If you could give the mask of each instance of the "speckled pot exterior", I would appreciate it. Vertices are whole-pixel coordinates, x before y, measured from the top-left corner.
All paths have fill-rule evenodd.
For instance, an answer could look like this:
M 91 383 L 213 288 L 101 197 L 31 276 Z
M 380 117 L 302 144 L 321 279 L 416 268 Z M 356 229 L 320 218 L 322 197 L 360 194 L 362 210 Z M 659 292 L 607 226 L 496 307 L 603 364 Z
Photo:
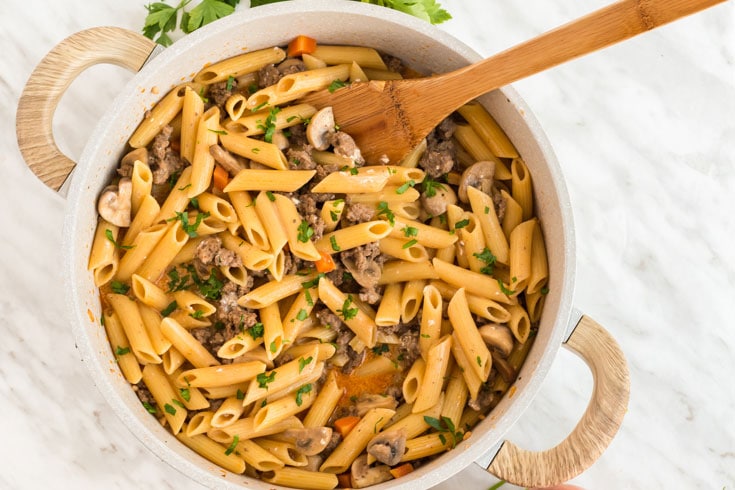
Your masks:
M 98 387 L 121 420 L 150 450 L 167 463 L 209 488 L 236 488 L 273 489 L 274 485 L 226 472 L 200 457 L 180 443 L 147 413 L 120 373 L 100 322 L 100 303 L 87 262 L 96 222 L 95 199 L 113 173 L 127 140 L 147 108 L 170 87 L 190 77 L 206 63 L 251 50 L 285 44 L 297 34 L 307 34 L 323 43 L 368 45 L 400 58 L 408 65 L 425 73 L 449 71 L 478 60 L 479 55 L 449 35 L 427 23 L 388 9 L 344 0 L 296 0 L 242 11 L 205 27 L 179 41 L 148 62 L 128 84 L 96 127 L 73 175 L 69 189 L 63 246 L 67 302 L 79 352 Z M 484 96 L 481 100 L 509 135 L 530 169 L 534 182 L 536 204 L 549 252 L 550 289 L 537 338 L 519 377 L 513 397 L 506 397 L 472 433 L 471 437 L 456 448 L 404 477 L 371 488 L 380 489 L 424 489 L 444 481 L 498 448 L 506 432 L 517 420 L 535 396 L 570 328 L 574 272 L 574 234 L 569 200 L 558 164 L 546 138 L 531 112 L 512 88 L 507 87 Z M 151 92 L 151 87 L 159 87 L 159 96 Z

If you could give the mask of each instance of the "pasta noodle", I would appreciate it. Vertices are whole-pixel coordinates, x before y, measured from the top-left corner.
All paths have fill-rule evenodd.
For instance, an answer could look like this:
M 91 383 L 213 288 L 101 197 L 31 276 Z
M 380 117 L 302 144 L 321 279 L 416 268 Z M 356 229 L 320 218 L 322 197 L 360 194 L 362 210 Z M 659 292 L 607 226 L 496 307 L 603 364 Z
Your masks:
M 310 92 L 364 80 L 400 79 L 413 71 L 391 72 L 378 51 L 367 47 L 318 45 L 312 53 L 287 57 L 282 47 L 252 51 L 204 67 L 193 80 L 175 87 L 146 115 L 127 143 L 134 149 L 122 157 L 120 174 L 132 176 L 131 221 L 122 227 L 99 218 L 90 247 L 88 270 L 99 290 L 105 330 L 120 371 L 157 419 L 184 444 L 222 469 L 277 485 L 317 489 L 365 485 L 356 478 L 344 481 L 356 467 L 366 463 L 380 481 L 392 479 L 397 465 L 417 460 L 420 465 L 460 444 L 509 390 L 533 344 L 547 293 L 550 269 L 529 168 L 501 127 L 481 105 L 471 101 L 449 118 L 457 124 L 456 132 L 437 130 L 401 162 L 364 161 L 356 142 L 336 124 L 317 129 L 318 108 L 298 100 Z M 482 160 L 495 170 L 492 178 L 475 185 L 463 172 Z M 389 461 L 375 447 L 394 440 L 407 449 Z M 323 451 L 336 432 L 340 441 L 329 455 Z M 432 162 L 437 155 L 442 162 L 441 176 Z M 457 154 L 443 152 L 454 142 Z M 166 166 L 160 163 L 164 139 Z

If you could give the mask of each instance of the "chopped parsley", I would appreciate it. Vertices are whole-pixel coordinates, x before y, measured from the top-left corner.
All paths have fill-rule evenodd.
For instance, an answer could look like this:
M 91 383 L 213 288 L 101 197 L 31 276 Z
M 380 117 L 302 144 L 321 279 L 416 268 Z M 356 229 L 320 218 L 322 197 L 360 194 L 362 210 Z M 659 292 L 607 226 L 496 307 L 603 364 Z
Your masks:
M 223 130 L 217 130 L 209 128 L 208 127 L 208 131 L 215 133 L 219 135 L 226 135 L 228 134 L 227 131 Z
M 130 288 L 131 287 L 119 281 L 112 281 L 110 286 L 112 291 L 117 294 L 126 294 L 129 290 Z
M 348 320 L 352 319 L 356 317 L 358 313 L 358 308 L 349 306 L 353 303 L 352 295 L 348 295 L 343 304 L 341 309 L 337 309 L 337 313 L 341 315 L 345 319 L 343 320 Z
M 256 340 L 259 338 L 263 337 L 264 333 L 264 326 L 262 323 L 258 322 L 251 327 L 246 330 L 246 332 L 254 339 L 252 340 Z
M 545 295 L 547 295 L 549 292 L 550 291 L 548 287 L 546 286 L 545 286 L 540 289 L 540 294 Z
M 405 193 L 410 187 L 414 187 L 415 185 L 415 181 L 413 180 L 409 180 L 409 181 L 405 183 L 396 189 L 396 193 L 400 195 Z
M 271 353 L 276 353 L 278 349 L 276 342 L 277 341 L 272 341 L 269 347 Z
M 490 251 L 486 246 L 480 253 L 473 253 L 473 256 L 488 265 L 481 268 L 480 271 L 482 274 L 492 275 L 494 271 L 494 267 L 496 262 L 496 258 Z
M 308 314 L 306 310 L 302 308 L 303 309 L 300 309 L 296 316 L 296 319 L 300 321 L 305 321 L 308 316 Z
M 457 221 L 455 224 L 455 229 L 460 229 L 465 227 L 469 225 L 470 222 L 469 219 L 462 219 L 464 220 Z
M 402 247 L 402 249 L 406 249 L 411 247 L 417 244 L 419 242 L 415 239 L 412 239 L 404 244 Z
M 146 410 L 147 411 L 152 414 L 156 414 L 157 412 L 156 408 L 151 405 L 150 403 L 143 401 L 142 404 Z
M 332 93 L 338 89 L 347 86 L 347 83 L 341 80 L 337 79 L 336 79 L 332 81 L 328 87 L 329 92 Z
M 270 202 L 275 202 L 275 198 L 274 194 L 270 191 L 266 191 L 265 193 Z
M 186 401 L 189 402 L 191 398 L 190 390 L 187 388 L 181 388 L 179 389 L 181 397 Z
M 310 238 L 315 234 L 313 229 L 306 220 L 302 220 L 298 227 L 298 231 L 297 238 L 299 242 L 305 243 L 309 242 Z
M 276 122 L 278 111 L 279 113 L 281 109 L 278 107 L 273 107 L 270 111 L 265 121 L 265 125 L 258 125 L 259 128 L 264 130 L 264 142 L 272 143 L 273 136 L 276 130 Z
M 478 365 L 478 366 L 482 367 L 482 361 L 480 356 L 479 355 L 476 357 L 476 361 Z
M 118 346 L 117 346 L 115 351 L 115 355 L 120 356 L 130 353 L 130 348 L 128 347 L 122 348 L 124 347 Z
M 164 317 L 168 316 L 175 311 L 178 307 L 178 303 L 174 300 L 165 308 L 161 311 L 161 315 Z
M 191 313 L 188 315 L 195 319 L 199 319 L 203 318 L 204 314 L 204 311 L 202 310 L 197 310 L 192 313 Z
M 244 400 L 244 398 L 245 396 L 243 391 L 242 390 L 238 388 L 237 392 L 236 393 L 236 398 L 239 400 Z
M 177 412 L 176 408 L 171 405 L 167 403 L 164 406 L 164 410 L 171 415 L 175 415 Z
M 312 390 L 312 385 L 313 384 L 309 383 L 305 385 L 304 385 L 297 390 L 296 393 L 296 403 L 299 407 L 303 404 L 302 395 L 305 394 L 310 393 Z
M 232 443 L 227 448 L 223 454 L 228 455 L 232 454 L 235 450 L 239 442 L 239 437 L 238 435 L 234 435 Z
M 501 289 L 501 292 L 507 296 L 509 296 L 515 293 L 515 291 L 509 290 L 503 283 L 501 279 L 497 279 L 498 284 L 500 289 Z
M 334 251 L 341 251 L 341 247 L 338 244 L 336 238 L 337 237 L 333 235 L 331 236 L 330 237 L 330 243 L 333 250 Z
M 227 92 L 232 91 L 235 80 L 234 76 L 230 75 L 227 79 L 226 86 L 226 90 L 229 91 Z
M 267 105 L 269 104 L 267 103 L 269 102 L 265 101 L 260 104 L 256 106 L 251 109 L 251 112 L 256 112 L 258 111 Z
M 171 402 L 175 405 L 181 408 L 185 409 L 185 407 L 183 404 L 183 403 L 176 399 L 172 399 Z
M 445 191 L 444 185 L 437 181 L 427 177 L 422 183 L 423 185 L 423 191 L 426 197 L 435 197 L 437 190 Z
M 188 275 L 181 277 L 177 268 L 173 268 L 167 274 L 169 278 L 168 287 L 168 292 L 174 292 L 186 289 L 189 285 L 190 276 Z
M 261 373 L 256 376 L 256 380 L 258 383 L 258 387 L 268 389 L 268 384 L 275 380 L 276 371 L 273 371 L 269 374 Z
M 385 344 L 381 344 L 372 348 L 372 352 L 376 355 L 382 355 L 382 354 L 390 351 L 390 349 L 389 345 Z
M 314 306 L 314 302 L 309 290 L 305 290 L 305 299 L 307 303 L 308 306 L 312 307 Z
M 431 338 L 431 336 L 427 334 L 421 334 L 421 336 L 420 334 L 421 338 Z
M 178 219 L 182 222 L 182 228 L 185 233 L 191 238 L 196 238 L 198 235 L 196 231 L 199 226 L 203 220 L 209 217 L 209 213 L 197 213 L 194 223 L 190 223 L 188 213 L 182 212 L 176 212 L 176 217 L 168 219 L 167 221 L 174 221 Z
M 484 209 L 484 214 L 489 214 L 490 208 L 487 206 L 485 206 Z
M 387 201 L 379 201 L 377 209 L 378 211 L 377 216 L 385 216 L 389 222 L 393 227 L 395 224 L 395 215 L 389 207 Z
M 402 229 L 405 237 L 413 237 L 418 236 L 418 229 L 414 227 L 410 226 L 407 226 Z
M 454 448 L 458 442 L 462 440 L 464 433 L 457 430 L 450 418 L 443 416 L 439 419 L 428 416 L 424 416 L 424 421 L 431 427 L 440 432 L 439 437 L 443 444 L 446 444 L 446 439 L 443 434 L 448 433 L 451 438 L 451 447 Z
M 314 287 L 318 286 L 319 280 L 327 275 L 323 273 L 319 273 L 315 278 L 309 281 L 306 281 L 302 283 L 302 287 L 306 289 L 314 288 Z
M 301 373 L 306 366 L 312 362 L 313 358 L 312 356 L 308 356 L 310 357 L 304 359 L 303 357 L 299 359 L 299 373 Z
M 117 248 L 127 250 L 133 248 L 133 246 L 132 245 L 128 246 L 122 245 L 116 242 L 110 229 L 106 229 L 105 231 L 105 235 L 108 240 L 113 243 L 113 245 Z
M 339 215 L 337 212 L 330 210 L 329 212 L 331 220 L 336 223 L 339 219 Z

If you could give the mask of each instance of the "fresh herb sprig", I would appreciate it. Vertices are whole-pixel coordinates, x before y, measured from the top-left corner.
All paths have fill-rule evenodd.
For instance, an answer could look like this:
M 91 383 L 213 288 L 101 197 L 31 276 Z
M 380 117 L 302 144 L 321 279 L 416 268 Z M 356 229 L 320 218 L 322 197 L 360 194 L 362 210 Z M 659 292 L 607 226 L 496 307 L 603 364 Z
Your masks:
M 428 416 L 424 416 L 424 421 L 430 426 L 439 432 L 439 438 L 443 444 L 446 444 L 448 440 L 444 434 L 448 434 L 450 438 L 449 440 L 451 448 L 454 448 L 458 442 L 462 441 L 464 434 L 462 431 L 456 429 L 455 425 L 450 418 L 443 416 L 439 419 Z
M 186 34 L 193 32 L 203 26 L 233 13 L 240 0 L 203 0 L 190 10 L 185 9 L 193 0 L 180 0 L 177 4 L 171 5 L 163 1 L 151 3 L 145 6 L 148 13 L 145 19 L 142 31 L 145 36 L 164 46 L 169 46 L 174 42 L 170 35 L 178 30 Z M 451 15 L 434 0 L 352 0 L 381 6 L 400 11 L 434 24 L 439 24 L 451 19 Z M 250 0 L 250 7 L 255 7 L 287 0 Z

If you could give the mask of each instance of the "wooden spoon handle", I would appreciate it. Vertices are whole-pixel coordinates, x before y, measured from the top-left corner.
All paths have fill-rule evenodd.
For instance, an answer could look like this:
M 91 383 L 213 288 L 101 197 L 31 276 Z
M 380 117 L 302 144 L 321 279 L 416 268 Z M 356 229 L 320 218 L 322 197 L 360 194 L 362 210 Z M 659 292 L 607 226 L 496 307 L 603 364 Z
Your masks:
M 437 78 L 433 89 L 443 94 L 442 103 L 446 113 L 475 98 L 490 91 L 570 60 L 585 55 L 725 1 L 721 0 L 622 0 L 477 63 Z
M 562 483 L 580 474 L 594 463 L 609 445 L 620 427 L 628 405 L 630 385 L 629 372 L 625 358 L 617 342 L 603 327 L 587 316 L 583 316 L 565 346 L 581 357 L 589 366 L 593 374 L 594 386 L 591 400 L 582 418 L 569 436 L 554 448 L 538 452 L 524 450 L 506 440 L 487 470 L 499 478 L 523 487 L 545 487 Z
M 71 82 L 84 70 L 96 64 L 111 63 L 138 72 L 156 45 L 150 40 L 141 35 L 125 29 L 113 27 L 99 27 L 78 32 L 63 40 L 46 55 L 33 71 L 20 97 L 16 117 L 16 131 L 19 148 L 27 164 L 36 176 L 49 187 L 58 191 L 76 164 L 61 152 L 55 142 L 52 129 L 53 116 L 59 101 Z

